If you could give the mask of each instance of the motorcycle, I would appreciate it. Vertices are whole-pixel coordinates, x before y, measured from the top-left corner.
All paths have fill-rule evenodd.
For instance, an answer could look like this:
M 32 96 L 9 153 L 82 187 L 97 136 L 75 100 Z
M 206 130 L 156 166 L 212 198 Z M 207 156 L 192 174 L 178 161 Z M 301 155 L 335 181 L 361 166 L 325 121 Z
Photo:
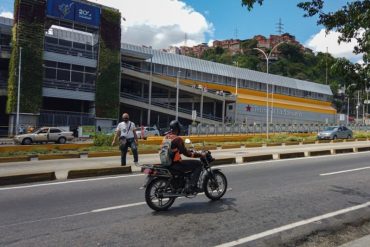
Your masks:
M 190 171 L 185 173 L 170 168 L 157 165 L 143 165 L 143 171 L 147 176 L 147 181 L 145 187 L 145 199 L 148 206 L 155 211 L 164 211 L 171 207 L 177 197 L 193 198 L 199 193 L 203 192 L 210 200 L 219 200 L 226 193 L 227 187 L 227 180 L 225 175 L 217 168 L 211 168 L 211 164 L 214 159 L 212 156 L 210 151 L 202 151 L 205 152 L 205 157 L 200 158 L 202 166 L 202 171 L 197 184 L 198 189 L 189 194 L 185 189 L 186 185 L 190 181 L 191 173 Z M 185 139 L 185 143 L 191 143 L 189 139 Z

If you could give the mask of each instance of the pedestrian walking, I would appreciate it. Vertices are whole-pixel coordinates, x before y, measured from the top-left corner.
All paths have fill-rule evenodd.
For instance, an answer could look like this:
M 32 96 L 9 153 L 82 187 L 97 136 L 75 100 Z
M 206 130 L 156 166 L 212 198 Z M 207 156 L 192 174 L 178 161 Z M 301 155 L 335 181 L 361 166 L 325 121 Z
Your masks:
M 121 152 L 121 166 L 126 166 L 126 158 L 128 150 L 128 148 L 130 148 L 133 154 L 134 158 L 134 164 L 139 167 L 138 160 L 138 149 L 137 151 L 138 139 L 135 130 L 135 125 L 133 122 L 129 121 L 129 116 L 126 112 L 122 116 L 123 121 L 119 123 L 116 129 L 115 135 L 112 142 L 112 147 L 116 142 L 118 138 L 119 140 L 119 148 Z

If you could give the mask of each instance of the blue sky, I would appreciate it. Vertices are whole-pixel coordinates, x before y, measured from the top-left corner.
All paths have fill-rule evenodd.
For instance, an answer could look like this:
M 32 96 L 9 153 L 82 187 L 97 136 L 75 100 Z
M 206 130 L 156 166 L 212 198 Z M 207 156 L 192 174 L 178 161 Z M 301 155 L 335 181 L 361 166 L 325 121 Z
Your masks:
M 202 43 L 210 43 L 214 40 L 221 40 L 234 38 L 245 39 L 251 38 L 256 35 L 261 34 L 267 37 L 271 34 L 277 34 L 277 24 L 281 18 L 283 25 L 284 31 L 294 35 L 299 42 L 315 51 L 326 52 L 326 46 L 333 56 L 344 57 L 356 62 L 360 60 L 360 56 L 355 56 L 352 52 L 354 44 L 346 44 L 339 46 L 337 43 L 338 33 L 325 34 L 323 26 L 317 26 L 317 17 L 304 18 L 304 11 L 296 6 L 301 0 L 265 0 L 262 6 L 256 5 L 251 12 L 241 5 L 241 0 L 89 0 L 97 3 L 110 6 L 120 10 L 126 21 L 122 21 L 122 42 L 150 46 L 159 49 L 164 49 L 170 46 L 178 46 L 185 45 L 190 46 Z M 348 0 L 326 0 L 324 11 L 335 11 L 346 4 Z M 10 16 L 13 11 L 13 0 L 0 0 L 0 15 Z
M 252 37 L 257 34 L 261 34 L 267 36 L 271 34 L 277 34 L 277 24 L 280 17 L 284 26 L 284 30 L 295 36 L 302 44 L 306 41 L 313 35 L 319 32 L 323 28 L 316 25 L 317 19 L 316 17 L 307 18 L 303 17 L 304 11 L 297 7 L 297 3 L 301 2 L 301 0 L 265 0 L 263 6 L 256 4 L 254 8 L 250 13 L 245 7 L 241 8 L 241 1 L 237 0 L 228 1 L 224 0 L 218 0 L 214 1 L 206 0 L 186 0 L 185 2 L 192 6 L 196 10 L 203 13 L 209 21 L 213 23 L 215 27 L 214 39 L 222 39 L 235 38 L 235 31 L 237 28 L 238 38 L 243 39 Z M 325 10 L 333 11 L 346 4 L 346 0 L 325 1 Z

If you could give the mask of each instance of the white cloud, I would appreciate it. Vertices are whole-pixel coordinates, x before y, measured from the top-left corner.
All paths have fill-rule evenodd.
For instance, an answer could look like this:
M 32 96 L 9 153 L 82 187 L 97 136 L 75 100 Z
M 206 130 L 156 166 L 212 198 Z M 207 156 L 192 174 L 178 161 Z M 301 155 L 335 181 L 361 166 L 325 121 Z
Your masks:
M 189 46 L 205 42 L 205 34 L 213 35 L 214 28 L 212 23 L 208 22 L 204 16 L 200 13 L 195 11 L 192 7 L 181 1 L 177 0 L 114 0 L 94 0 L 103 5 L 110 6 L 119 9 L 126 21 L 122 21 L 122 42 L 150 46 L 154 48 L 167 48 L 171 45 L 184 45 L 185 39 L 187 40 L 186 44 Z
M 326 52 L 328 46 L 328 51 L 332 56 L 337 57 L 344 57 L 348 59 L 353 62 L 361 61 L 362 53 L 357 55 L 353 53 L 353 49 L 357 42 L 354 38 L 350 43 L 340 42 L 342 43 L 338 44 L 338 38 L 341 33 L 333 31 L 327 34 L 323 28 L 320 32 L 314 35 L 307 41 L 306 40 L 305 46 L 311 48 L 315 52 Z
M 9 18 L 13 18 L 13 13 L 11 12 L 4 11 L 0 13 L 0 16 L 3 17 Z

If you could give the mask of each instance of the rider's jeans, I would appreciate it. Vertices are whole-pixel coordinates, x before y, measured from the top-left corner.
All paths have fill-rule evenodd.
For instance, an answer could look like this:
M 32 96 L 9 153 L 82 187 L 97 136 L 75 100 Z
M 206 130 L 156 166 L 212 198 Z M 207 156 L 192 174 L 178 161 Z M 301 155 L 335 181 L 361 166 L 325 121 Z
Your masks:
M 196 186 L 199 179 L 200 174 L 202 170 L 202 165 L 200 161 L 198 160 L 183 160 L 180 162 L 173 163 L 172 168 L 182 172 L 192 171 L 192 173 L 190 181 L 190 185 L 195 186 Z

